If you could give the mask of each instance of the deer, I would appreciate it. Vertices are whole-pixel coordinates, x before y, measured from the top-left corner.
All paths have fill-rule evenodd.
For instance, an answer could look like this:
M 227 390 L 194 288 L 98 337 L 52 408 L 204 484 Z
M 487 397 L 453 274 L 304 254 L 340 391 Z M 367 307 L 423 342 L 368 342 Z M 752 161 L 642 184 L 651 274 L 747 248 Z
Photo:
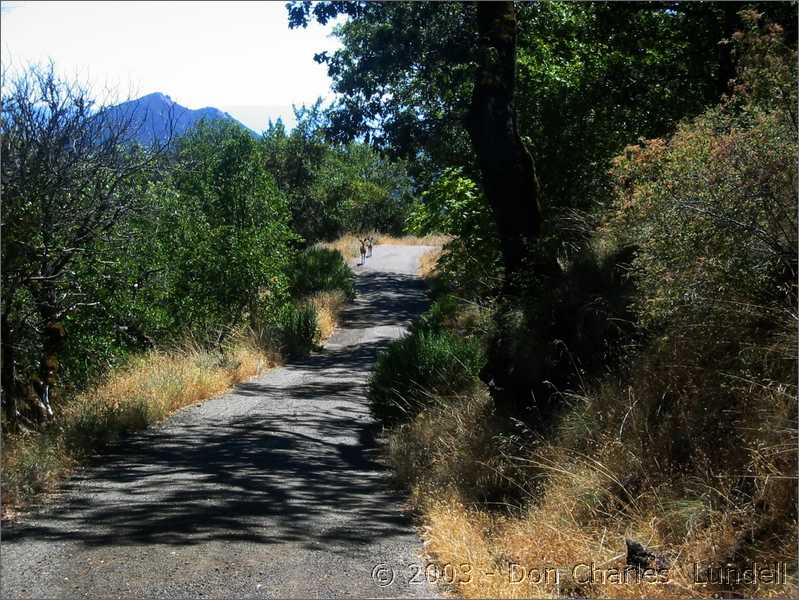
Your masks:
M 364 265 L 365 263 L 367 251 L 366 248 L 366 244 L 367 240 L 358 238 L 360 245 L 361 265 Z
M 374 237 L 370 236 L 367 239 L 367 245 L 368 255 L 366 256 L 370 257 L 372 256 L 373 246 L 373 238 Z

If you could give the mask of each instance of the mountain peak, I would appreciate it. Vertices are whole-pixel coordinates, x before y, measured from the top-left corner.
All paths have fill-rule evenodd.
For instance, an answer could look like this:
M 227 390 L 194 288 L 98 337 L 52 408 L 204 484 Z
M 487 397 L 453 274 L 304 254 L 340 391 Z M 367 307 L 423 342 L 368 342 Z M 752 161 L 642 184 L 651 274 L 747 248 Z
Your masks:
M 174 102 L 170 96 L 166 95 L 161 92 L 153 92 L 137 99 L 132 102 L 145 101 L 159 101 L 172 104 Z
M 180 105 L 169 96 L 161 92 L 154 92 L 139 98 L 125 102 L 110 108 L 110 113 L 120 119 L 131 119 L 134 123 L 133 128 L 136 132 L 134 140 L 144 145 L 148 145 L 165 142 L 169 138 L 171 130 L 173 136 L 181 136 L 193 128 L 201 121 L 216 121 L 223 120 L 233 122 L 254 135 L 255 133 L 227 113 L 213 107 L 209 107 L 193 110 Z

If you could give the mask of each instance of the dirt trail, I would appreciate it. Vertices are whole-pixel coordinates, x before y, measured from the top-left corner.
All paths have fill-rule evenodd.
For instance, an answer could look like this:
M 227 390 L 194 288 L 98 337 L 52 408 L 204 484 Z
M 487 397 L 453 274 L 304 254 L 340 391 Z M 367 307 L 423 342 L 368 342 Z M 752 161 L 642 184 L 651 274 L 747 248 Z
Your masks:
M 415 274 L 420 256 L 429 248 L 418 246 L 377 246 L 364 267 L 356 267 L 358 299 L 343 313 L 343 324 L 330 339 L 325 351 L 241 385 L 226 395 L 180 411 L 161 426 L 136 435 L 71 479 L 51 509 L 2 530 L 0 592 L 3 598 L 106 597 L 431 597 L 435 592 L 416 575 L 422 548 L 397 494 L 389 491 L 387 472 L 377 463 L 372 424 L 365 401 L 365 384 L 378 352 L 425 308 L 424 287 Z

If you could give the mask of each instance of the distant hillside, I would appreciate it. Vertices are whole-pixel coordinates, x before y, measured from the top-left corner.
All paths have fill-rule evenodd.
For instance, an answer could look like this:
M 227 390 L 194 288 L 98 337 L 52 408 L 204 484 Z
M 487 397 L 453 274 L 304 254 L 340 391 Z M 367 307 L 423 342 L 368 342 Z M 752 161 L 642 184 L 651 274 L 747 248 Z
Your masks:
M 256 135 L 254 132 L 228 114 L 212 107 L 208 107 L 195 110 L 189 109 L 174 102 L 169 96 L 156 92 L 137 99 L 122 103 L 109 109 L 110 114 L 121 121 L 131 119 L 131 125 L 132 139 L 144 145 L 167 142 L 171 129 L 173 138 L 185 133 L 194 127 L 202 120 L 212 121 L 223 120 L 229 120 Z

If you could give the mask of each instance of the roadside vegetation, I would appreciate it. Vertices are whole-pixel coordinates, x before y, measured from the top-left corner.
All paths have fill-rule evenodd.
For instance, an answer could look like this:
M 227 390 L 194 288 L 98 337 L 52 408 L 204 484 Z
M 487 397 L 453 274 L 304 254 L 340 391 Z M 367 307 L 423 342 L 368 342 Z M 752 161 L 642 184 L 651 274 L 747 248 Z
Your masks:
M 541 234 L 520 267 L 508 262 L 497 208 L 466 148 L 462 160 L 452 161 L 453 146 L 425 146 L 436 167 L 405 223 L 411 235 L 446 235 L 443 251 L 425 260 L 434 300 L 428 312 L 380 357 L 370 383 L 370 408 L 384 426 L 386 457 L 420 517 L 428 554 L 448 590 L 467 597 L 791 597 L 797 590 L 797 393 L 797 204 L 796 38 L 767 6 L 735 7 L 735 26 L 724 43 L 734 66 L 721 86 L 712 76 L 724 70 L 717 53 L 689 76 L 668 73 L 672 61 L 689 61 L 669 27 L 697 27 L 693 8 L 670 14 L 624 5 L 612 16 L 601 5 L 548 2 L 520 6 L 518 114 L 534 157 L 546 159 L 538 172 L 545 201 Z M 448 29 L 457 18 L 467 32 L 474 17 L 470 7 L 424 7 L 428 37 L 377 34 L 386 23 L 403 23 L 411 7 L 396 5 L 353 12 L 341 35 L 345 44 L 332 63 L 347 57 L 346 75 L 337 81 L 366 93 L 372 83 L 355 59 L 365 46 L 397 71 L 391 44 L 457 44 Z M 599 69 L 658 75 L 664 82 L 637 83 L 637 101 L 626 104 Z M 605 38 L 606 30 L 625 37 L 637 29 L 655 38 L 659 52 L 640 63 L 619 38 Z M 419 74 L 409 67 L 404 84 L 389 83 L 395 95 L 415 106 Z M 681 95 L 650 113 L 643 106 L 676 83 L 668 77 L 680 78 Z M 783 569 L 781 578 L 747 579 L 739 574 L 755 565 Z M 597 34 L 606 44 L 588 68 L 579 58 Z M 590 109 L 592 136 L 570 144 L 566 140 L 586 133 L 578 127 Z M 413 126 L 401 135 L 383 141 L 400 154 Z M 556 108 L 575 117 L 571 129 L 549 112 Z M 457 123 L 437 123 L 450 139 L 459 139 Z M 587 106 L 586 90 L 610 85 Z M 396 114 L 383 109 L 373 116 L 393 125 Z M 683 39 L 701 46 L 708 41 L 694 30 Z M 571 35 L 586 46 L 560 46 Z M 626 129 L 615 128 L 624 113 Z
M 305 356 L 333 333 L 339 311 L 354 296 L 353 277 L 345 255 L 320 245 L 348 232 L 398 233 L 413 196 L 405 166 L 360 143 L 334 143 L 324 137 L 319 106 L 297 109 L 298 124 L 289 134 L 279 121 L 258 138 L 228 122 L 204 123 L 181 137 L 170 137 L 147 148 L 135 145 L 135 118 L 120 119 L 77 83 L 61 79 L 51 64 L 4 78 L 2 105 L 2 432 L 2 485 L 4 510 L 19 508 L 55 486 L 74 466 L 127 433 L 151 425 L 180 408 L 211 397 L 287 359 Z
M 379 357 L 367 399 L 383 430 L 385 456 L 420 520 L 429 558 L 448 591 L 470 597 L 795 597 L 797 593 L 797 273 L 797 3 L 582 2 L 543 0 L 533 3 L 289 2 L 290 28 L 343 17 L 335 32 L 342 47 L 314 58 L 327 66 L 337 100 L 298 109 L 296 128 L 274 123 L 257 139 L 235 127 L 205 125 L 182 138 L 147 149 L 124 144 L 126 123 L 108 123 L 84 91 L 58 79 L 51 69 L 33 69 L 2 89 L 2 349 L 4 502 L 20 502 L 53 485 L 75 462 L 125 434 L 289 358 L 306 355 L 334 330 L 337 311 L 353 294 L 352 270 L 365 236 L 380 244 L 430 244 L 419 270 L 431 286 L 429 311 Z

